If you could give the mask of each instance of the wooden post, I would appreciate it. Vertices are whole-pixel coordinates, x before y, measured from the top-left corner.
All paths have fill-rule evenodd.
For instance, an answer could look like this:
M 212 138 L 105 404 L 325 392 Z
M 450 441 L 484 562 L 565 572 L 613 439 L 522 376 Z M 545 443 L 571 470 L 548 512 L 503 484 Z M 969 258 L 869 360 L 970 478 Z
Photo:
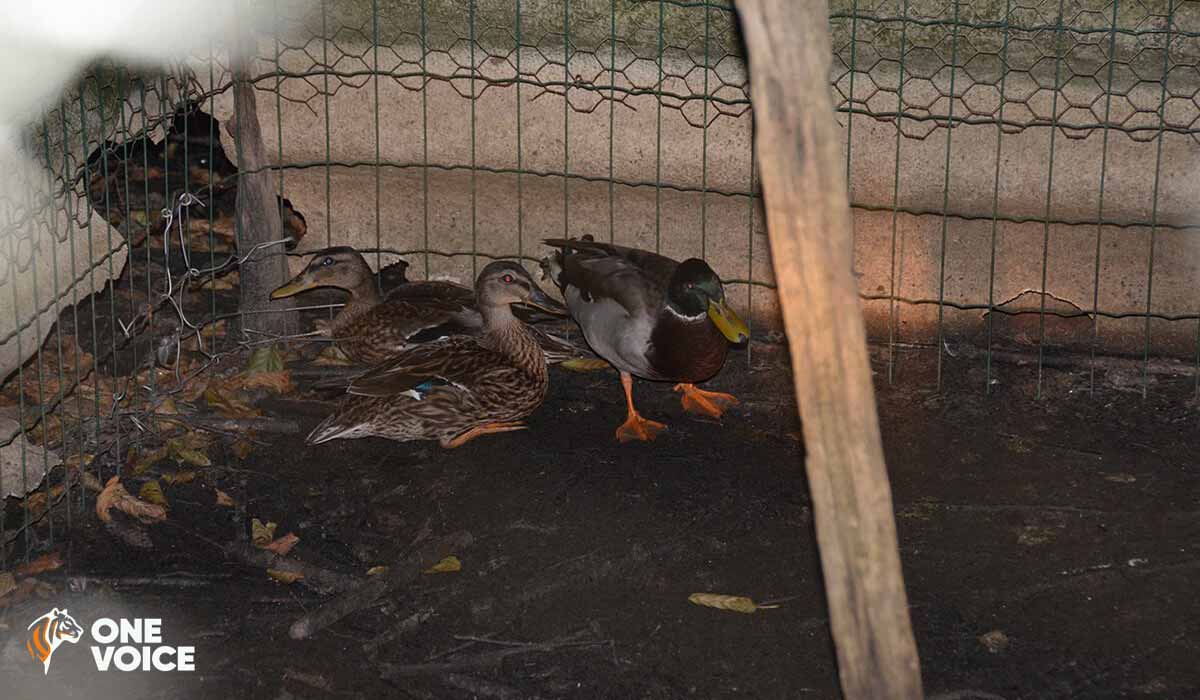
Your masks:
M 806 467 L 814 505 L 815 524 L 843 692 L 848 699 L 920 699 L 922 687 L 902 577 L 889 483 L 884 462 L 861 308 L 853 268 L 852 233 L 843 160 L 830 95 L 829 72 L 831 57 L 826 0 L 737 0 L 748 51 L 757 148 L 772 256 L 790 349 L 808 459 Z
M 233 62 L 233 85 L 235 114 L 230 130 L 236 144 L 239 171 L 236 210 L 239 255 L 244 256 L 259 244 L 279 240 L 283 237 L 279 206 L 261 134 L 254 87 L 251 81 L 251 69 L 255 53 L 255 38 L 251 30 L 244 26 L 238 32 L 239 39 Z M 298 330 L 298 316 L 290 311 L 296 302 L 290 298 L 274 301 L 269 300 L 270 292 L 284 283 L 288 277 L 287 260 L 283 244 L 260 248 L 242 264 L 240 271 L 240 306 L 243 332 L 247 330 L 280 336 L 295 334 Z M 260 313 L 268 309 L 275 310 L 279 313 Z

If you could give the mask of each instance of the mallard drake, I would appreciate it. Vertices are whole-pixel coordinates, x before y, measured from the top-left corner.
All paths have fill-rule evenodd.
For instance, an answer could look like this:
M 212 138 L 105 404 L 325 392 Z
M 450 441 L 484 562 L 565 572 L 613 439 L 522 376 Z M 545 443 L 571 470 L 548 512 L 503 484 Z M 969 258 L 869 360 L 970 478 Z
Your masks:
M 375 364 L 412 345 L 450 335 L 474 335 L 485 331 L 485 319 L 476 304 L 476 290 L 446 281 L 408 281 L 405 274 L 407 263 L 402 260 L 384 267 L 377 276 L 373 273 L 361 254 L 352 247 L 338 246 L 316 252 L 303 271 L 290 281 L 272 292 L 271 299 L 285 298 L 314 288 L 331 287 L 349 292 L 349 299 L 328 330 L 340 350 L 352 361 L 364 364 Z M 586 352 L 567 341 L 537 329 L 529 329 L 542 347 L 548 362 L 555 363 L 581 357 Z M 517 314 L 522 321 L 536 321 L 548 316 L 518 307 Z M 566 314 L 560 303 L 558 317 Z M 380 295 L 379 286 L 384 288 L 386 294 Z
M 696 257 L 681 262 L 647 251 L 597 242 L 586 236 L 582 240 L 548 239 L 544 243 L 559 250 L 542 265 L 550 278 L 559 285 L 569 309 L 593 351 L 619 370 L 629 416 L 616 432 L 618 441 L 651 440 L 666 426 L 640 416 L 632 400 L 632 377 L 675 382 L 685 410 L 716 418 L 737 401 L 731 394 L 705 391 L 694 385 L 713 377 L 724 364 L 729 344 L 748 340 L 748 326 L 727 306 L 721 280 L 708 264 Z
M 543 292 L 519 263 L 496 260 L 482 270 L 476 282 L 477 303 L 484 322 L 483 332 L 475 336 L 458 335 L 408 347 L 352 382 L 341 406 L 310 433 L 306 441 L 313 445 L 332 440 L 375 436 L 399 441 L 438 440 L 444 448 L 453 448 L 482 435 L 523 429 L 522 421 L 543 402 L 549 383 L 548 369 L 540 346 L 527 325 L 515 318 L 511 305 L 519 302 L 553 311 L 566 309 Z

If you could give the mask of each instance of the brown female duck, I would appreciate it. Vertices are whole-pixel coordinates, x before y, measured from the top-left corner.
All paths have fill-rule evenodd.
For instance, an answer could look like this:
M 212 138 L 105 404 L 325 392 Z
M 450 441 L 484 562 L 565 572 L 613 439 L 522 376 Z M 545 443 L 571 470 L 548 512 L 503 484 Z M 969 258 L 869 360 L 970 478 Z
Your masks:
M 377 363 L 419 341 L 423 332 L 434 338 L 457 332 L 464 333 L 470 328 L 480 325 L 477 312 L 473 310 L 474 293 L 469 289 L 445 283 L 429 288 L 424 296 L 417 298 L 381 298 L 376 278 L 360 253 L 352 248 L 339 246 L 317 251 L 303 271 L 290 281 L 272 292 L 271 299 L 288 297 L 313 288 L 332 287 L 348 291 L 349 299 L 328 329 L 328 333 L 343 353 L 353 361 L 366 364 Z
M 514 317 L 511 304 L 522 303 L 554 311 L 563 307 L 544 293 L 518 263 L 497 260 L 484 268 L 476 283 L 477 304 L 484 323 L 482 333 L 475 336 L 453 336 L 411 346 L 352 382 L 342 405 L 307 437 L 308 444 L 373 436 L 399 441 L 438 440 L 444 448 L 453 448 L 481 435 L 523 429 L 521 421 L 541 405 L 549 384 L 548 370 L 541 347 L 528 326 Z
M 374 365 L 415 344 L 455 334 L 472 335 L 483 331 L 485 319 L 476 304 L 476 292 L 470 288 L 444 281 L 408 282 L 403 274 L 407 264 L 402 261 L 385 267 L 377 278 L 360 253 L 351 247 L 340 246 L 317 251 L 303 271 L 290 281 L 272 292 L 271 299 L 285 298 L 314 288 L 333 287 L 349 292 L 349 299 L 328 330 L 340 350 L 354 362 Z M 543 349 L 548 362 L 558 362 L 583 356 L 585 351 L 564 340 L 539 330 L 530 330 Z M 378 292 L 381 281 L 388 290 L 385 297 Z M 525 309 L 519 314 L 526 319 L 533 319 Z

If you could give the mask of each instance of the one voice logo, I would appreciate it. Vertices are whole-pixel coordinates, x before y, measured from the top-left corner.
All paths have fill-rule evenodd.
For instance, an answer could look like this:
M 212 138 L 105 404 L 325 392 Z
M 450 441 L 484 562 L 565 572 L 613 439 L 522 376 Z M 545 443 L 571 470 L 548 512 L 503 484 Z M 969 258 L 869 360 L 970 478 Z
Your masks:
M 101 617 L 92 624 L 90 634 L 95 643 L 90 648 L 97 671 L 108 671 L 113 668 L 122 671 L 195 671 L 195 646 L 171 646 L 162 644 L 161 618 L 110 619 Z M 55 650 L 65 642 L 78 643 L 84 635 L 84 628 L 64 609 L 54 608 L 29 625 L 26 646 L 31 658 L 43 665 L 43 673 L 47 674 Z
M 83 629 L 65 609 L 56 608 L 36 619 L 28 626 L 29 633 L 26 645 L 28 651 L 33 659 L 43 664 L 44 674 L 47 674 L 54 651 L 64 642 L 78 643 L 83 634 Z

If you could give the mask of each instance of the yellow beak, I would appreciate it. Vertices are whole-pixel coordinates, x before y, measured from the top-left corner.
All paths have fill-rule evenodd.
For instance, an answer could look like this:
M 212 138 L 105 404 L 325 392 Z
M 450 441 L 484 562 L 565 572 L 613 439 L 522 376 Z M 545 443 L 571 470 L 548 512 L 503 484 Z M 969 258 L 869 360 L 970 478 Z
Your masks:
M 749 339 L 750 334 L 747 326 L 723 300 L 710 300 L 707 313 L 710 319 L 722 334 L 731 342 L 740 343 Z
M 314 287 L 314 282 L 311 277 L 307 272 L 302 272 L 286 284 L 272 291 L 269 299 L 276 300 L 289 297 Z

